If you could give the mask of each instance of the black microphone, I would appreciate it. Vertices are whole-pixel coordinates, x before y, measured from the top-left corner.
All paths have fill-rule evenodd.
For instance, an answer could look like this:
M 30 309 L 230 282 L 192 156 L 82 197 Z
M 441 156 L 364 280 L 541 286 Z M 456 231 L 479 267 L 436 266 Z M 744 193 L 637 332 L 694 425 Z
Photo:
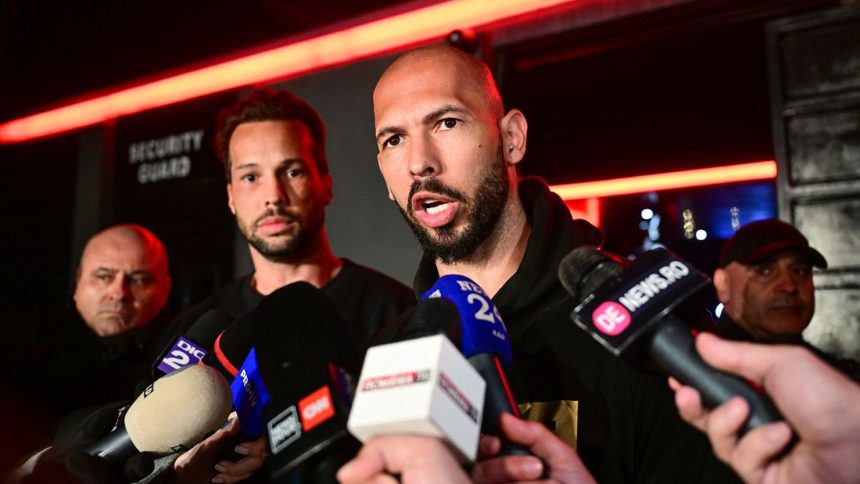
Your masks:
M 625 268 L 616 260 L 592 247 L 582 246 L 571 251 L 559 265 L 559 278 L 577 305 L 571 316 L 573 321 L 613 354 L 647 370 L 655 366 L 681 382 L 698 390 L 706 407 L 713 408 L 736 396 L 742 396 L 750 405 L 750 414 L 742 429 L 742 433 L 764 424 L 783 419 L 771 400 L 740 377 L 715 369 L 703 361 L 695 348 L 694 340 L 688 325 L 683 321 L 702 308 L 693 301 L 710 282 L 706 277 L 665 249 L 656 249 L 643 254 Z
M 177 337 L 161 354 L 153 367 L 153 376 L 158 377 L 187 366 L 197 364 L 202 361 L 214 344 L 219 334 L 232 323 L 233 319 L 227 312 L 219 309 L 211 309 L 205 313 L 190 326 L 186 333 Z
M 307 283 L 299 282 L 283 287 L 266 297 L 253 312 L 252 330 L 259 371 L 268 393 L 268 402 L 262 407 L 269 453 L 265 463 L 271 478 L 277 482 L 290 482 L 294 471 L 309 482 L 336 482 L 335 475 L 340 466 L 355 456 L 361 444 L 347 431 L 347 421 L 354 391 L 354 375 L 359 375 L 361 359 L 349 338 L 349 333 L 330 298 L 320 290 Z
M 203 363 L 219 370 L 229 381 L 236 377 L 243 362 L 253 347 L 252 319 L 255 308 L 245 314 L 226 327 L 216 337 L 211 347 L 213 349 L 203 358 Z

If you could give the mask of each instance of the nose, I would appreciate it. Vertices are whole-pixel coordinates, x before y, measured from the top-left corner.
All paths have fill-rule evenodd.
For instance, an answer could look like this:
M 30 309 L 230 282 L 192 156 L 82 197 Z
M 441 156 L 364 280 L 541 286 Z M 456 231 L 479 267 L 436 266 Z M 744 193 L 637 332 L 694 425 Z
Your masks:
M 409 156 L 409 169 L 410 175 L 414 178 L 422 178 L 437 175 L 441 172 L 441 163 L 438 149 L 431 139 L 419 136 L 413 139 L 410 147 Z
M 131 294 L 130 283 L 129 279 L 123 275 L 118 274 L 111 283 L 108 289 L 108 296 L 113 300 L 117 300 L 121 301 L 129 299 Z
M 265 193 L 264 198 L 266 207 L 286 205 L 287 197 L 283 179 L 279 176 L 271 176 L 265 186 Z
M 777 287 L 782 291 L 788 293 L 793 293 L 798 291 L 798 281 L 792 271 L 784 269 L 780 269 L 778 274 Z

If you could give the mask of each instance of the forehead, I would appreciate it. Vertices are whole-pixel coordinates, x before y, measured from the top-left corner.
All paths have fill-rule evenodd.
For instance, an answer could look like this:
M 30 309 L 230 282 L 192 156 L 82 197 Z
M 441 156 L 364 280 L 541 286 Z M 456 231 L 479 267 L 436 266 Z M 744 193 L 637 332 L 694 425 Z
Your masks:
M 245 159 L 254 159 L 278 153 L 286 158 L 307 156 L 313 148 L 313 139 L 309 129 L 301 122 L 294 120 L 268 120 L 266 121 L 257 121 L 240 124 L 234 131 L 230 139 L 229 149 L 232 161 L 240 163 Z
M 756 264 L 751 264 L 750 267 L 780 264 L 784 263 L 794 265 L 799 264 L 811 266 L 811 261 L 808 255 L 803 251 L 795 249 L 791 249 L 789 250 L 780 251 L 773 254 Z
M 148 254 L 144 242 L 138 238 L 109 233 L 98 236 L 87 245 L 83 255 L 81 264 L 83 272 L 92 271 L 102 267 L 111 269 L 124 270 L 153 270 L 155 262 L 155 255 Z
M 451 105 L 463 108 L 475 114 L 486 114 L 489 108 L 482 75 L 472 66 L 455 56 L 438 53 L 408 58 L 393 66 L 383 76 L 378 83 L 373 96 L 376 126 L 402 123 L 411 115 L 420 116 L 436 110 L 441 105 Z

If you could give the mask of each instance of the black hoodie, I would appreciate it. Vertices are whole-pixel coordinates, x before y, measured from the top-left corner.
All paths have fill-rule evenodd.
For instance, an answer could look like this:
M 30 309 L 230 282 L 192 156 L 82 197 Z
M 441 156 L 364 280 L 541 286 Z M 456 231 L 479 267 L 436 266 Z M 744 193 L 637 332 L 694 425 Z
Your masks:
M 602 245 L 603 233 L 583 220 L 572 220 L 568 207 L 540 179 L 526 178 L 519 183 L 519 194 L 532 229 L 523 258 L 518 269 L 493 298 L 509 331 L 514 356 L 513 363 L 506 371 L 513 394 L 525 418 L 544 422 L 568 443 L 575 443 L 578 453 L 598 482 L 732 482 L 738 480 L 730 469 L 716 460 L 704 435 L 680 420 L 665 378 L 644 373 L 615 358 L 570 320 L 574 302 L 558 281 L 557 270 L 561 259 L 579 245 Z M 415 290 L 420 295 L 438 279 L 434 261 L 424 257 L 415 278 Z

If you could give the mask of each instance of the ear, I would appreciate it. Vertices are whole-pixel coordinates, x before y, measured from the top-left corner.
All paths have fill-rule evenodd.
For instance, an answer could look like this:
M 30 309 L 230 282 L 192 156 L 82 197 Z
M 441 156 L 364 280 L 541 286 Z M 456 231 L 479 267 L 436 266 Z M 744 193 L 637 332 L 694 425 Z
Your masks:
M 505 161 L 509 164 L 514 165 L 522 160 L 526 152 L 527 132 L 528 127 L 526 119 L 523 113 L 516 109 L 511 109 L 499 122 L 502 145 Z
M 713 277 L 713 283 L 719 300 L 725 305 L 729 300 L 730 288 L 731 283 L 729 274 L 723 268 L 717 268 Z
M 232 195 L 232 183 L 227 183 L 226 188 L 228 199 L 228 206 L 233 215 L 236 215 L 236 211 L 235 206 Z
M 79 266 L 76 271 L 75 281 L 75 285 L 73 293 L 73 299 L 75 302 L 76 309 L 77 307 L 77 302 L 78 292 L 80 288 L 80 282 L 82 275 L 81 267 Z

